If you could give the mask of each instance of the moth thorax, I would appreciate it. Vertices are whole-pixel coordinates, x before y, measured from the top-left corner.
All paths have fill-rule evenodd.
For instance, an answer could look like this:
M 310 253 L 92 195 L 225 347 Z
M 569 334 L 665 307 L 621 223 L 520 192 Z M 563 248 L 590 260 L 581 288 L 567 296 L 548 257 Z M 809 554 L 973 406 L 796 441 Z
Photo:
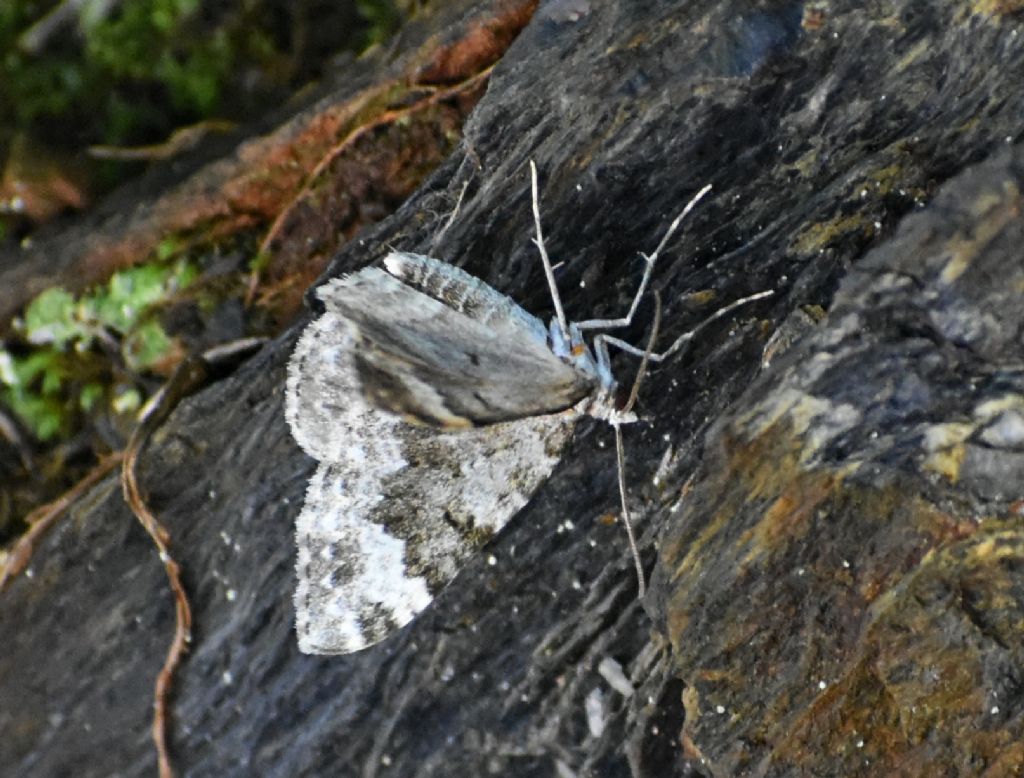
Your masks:
M 612 425 L 627 424 L 637 422 L 638 418 L 631 408 L 627 410 L 625 406 L 629 396 L 622 393 L 616 384 L 612 383 L 609 387 L 603 386 L 594 394 L 586 411 L 587 415 L 607 422 Z
M 553 353 L 580 373 L 596 381 L 603 387 L 612 383 L 610 376 L 605 376 L 580 330 L 575 324 L 570 324 L 567 333 L 563 332 L 557 320 L 553 319 L 550 323 L 548 329 L 548 344 Z

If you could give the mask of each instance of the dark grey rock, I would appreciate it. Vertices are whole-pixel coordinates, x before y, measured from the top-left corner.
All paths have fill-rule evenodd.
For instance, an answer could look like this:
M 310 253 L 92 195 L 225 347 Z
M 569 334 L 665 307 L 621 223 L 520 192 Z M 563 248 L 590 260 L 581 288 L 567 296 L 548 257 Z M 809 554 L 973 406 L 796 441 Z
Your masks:
M 571 318 L 617 314 L 627 302 L 643 268 L 636 252 L 653 248 L 672 215 L 705 182 L 716 188 L 668 249 L 654 280 L 666 302 L 663 338 L 668 342 L 722 304 L 755 291 L 775 287 L 778 296 L 709 328 L 690 352 L 651 372 L 641 406 L 648 423 L 627 431 L 630 484 L 647 558 L 699 456 L 702 433 L 750 383 L 772 325 L 798 305 L 827 305 L 835 287 L 868 248 L 884 244 L 904 215 L 928 203 L 935 186 L 1020 135 L 1024 41 L 1018 17 L 970 13 L 967 6 L 917 3 L 807 5 L 793 2 L 695 2 L 589 0 L 590 12 L 575 20 L 538 20 L 523 31 L 502 60 L 466 129 L 464 145 L 398 213 L 347 246 L 329 273 L 350 271 L 382 256 L 388 245 L 431 253 L 458 264 L 543 316 L 550 308 L 530 236 L 527 160 L 535 159 L 541 171 L 544 222 Z M 682 759 L 679 742 L 690 684 L 686 645 L 664 643 L 635 597 L 635 582 L 621 526 L 601 520 L 618 509 L 610 429 L 589 425 L 550 482 L 490 548 L 498 564 L 475 559 L 426 614 L 397 637 L 370 651 L 338 659 L 301 656 L 291 631 L 292 527 L 313 463 L 291 442 L 282 415 L 283 368 L 298 329 L 292 329 L 229 377 L 185 401 L 148 445 L 139 479 L 170 535 L 195 607 L 193 650 L 178 675 L 173 700 L 172 755 L 183 776 L 399 775 L 683 776 L 698 768 Z M 161 564 L 110 480 L 74 509 L 38 550 L 31 571 L 0 597 L 0 728 L 4 733 L 0 773 L 16 775 L 152 775 L 155 760 L 149 737 L 152 684 L 171 635 L 174 615 Z M 1013 338 L 991 320 L 951 304 L 917 336 L 926 361 L 939 337 L 968 341 L 981 357 Z M 941 402 L 962 403 L 963 384 L 936 386 L 924 368 L 887 386 L 886 405 L 910 420 Z M 597 669 L 610 656 L 638 690 L 626 700 Z M 723 725 L 700 744 L 717 755 L 731 748 L 737 731 Z M 893 451 L 877 441 L 879 464 L 911 456 L 911 444 L 895 437 Z M 431 245 L 466 181 L 461 213 L 436 247 Z M 588 700 L 599 700 L 605 719 L 599 736 L 587 721 Z M 857 441 L 836 434 L 826 454 L 834 460 Z M 804 623 L 805 611 L 776 611 L 781 628 Z M 764 675 L 744 678 L 752 699 L 764 694 Z M 627 337 L 642 341 L 650 305 Z M 833 377 L 855 395 L 859 375 Z M 697 643 L 721 627 L 708 616 Z M 910 297 L 914 278 L 890 281 Z M 616 366 L 627 376 L 636 362 L 621 357 Z M 821 751 L 808 774 L 832 756 Z M 903 311 L 888 313 L 896 329 Z
M 1024 473 L 1020 414 L 1024 404 L 1024 256 L 1024 147 L 1016 146 L 956 177 L 923 212 L 906 217 L 894 237 L 873 250 L 849 272 L 819 330 L 791 346 L 714 427 L 708 438 L 705 461 L 667 529 L 649 601 L 675 649 L 672 663 L 687 686 L 683 736 L 688 758 L 716 775 L 1011 775 L 1021 765 L 1024 595 L 1024 524 L 1020 510 Z

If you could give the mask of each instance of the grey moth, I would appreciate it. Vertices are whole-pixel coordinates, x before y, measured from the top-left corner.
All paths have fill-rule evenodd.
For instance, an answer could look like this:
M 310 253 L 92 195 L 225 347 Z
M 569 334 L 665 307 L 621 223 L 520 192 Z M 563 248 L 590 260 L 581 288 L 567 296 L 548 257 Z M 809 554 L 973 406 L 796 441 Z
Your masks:
M 621 424 L 636 420 L 630 408 L 617 408 L 608 345 L 658 361 L 677 350 L 693 333 L 687 333 L 662 354 L 650 354 L 601 332 L 588 345 L 582 333 L 628 325 L 647 286 L 657 256 L 686 213 L 710 187 L 703 188 L 674 221 L 651 257 L 628 315 L 620 319 L 566 322 L 541 234 L 536 175 L 533 168 L 533 201 L 537 244 L 552 293 L 556 317 L 547 325 L 483 282 L 453 266 L 428 256 L 396 251 L 385 256 L 382 268 L 370 267 L 323 285 L 316 291 L 326 310 L 301 334 L 288 367 L 285 408 L 287 421 L 298 444 L 319 462 L 297 522 L 296 628 L 301 651 L 314 654 L 344 654 L 373 645 L 412 620 L 455 575 L 465 560 L 502 529 L 554 469 L 577 421 L 585 414 L 603 419 L 615 426 L 623 493 Z M 642 590 L 643 578 L 630 529 L 630 538 Z M 716 317 L 764 292 L 720 310 Z

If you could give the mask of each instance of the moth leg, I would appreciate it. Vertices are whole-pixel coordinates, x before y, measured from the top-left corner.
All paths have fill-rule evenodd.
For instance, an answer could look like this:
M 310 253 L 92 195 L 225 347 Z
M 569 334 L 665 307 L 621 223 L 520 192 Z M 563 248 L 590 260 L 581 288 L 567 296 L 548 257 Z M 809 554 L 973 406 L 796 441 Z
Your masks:
M 540 253 L 543 266 L 550 291 L 560 331 L 565 343 L 571 342 L 569 330 L 557 287 L 552 266 L 545 247 L 541 226 L 540 215 L 537 168 L 533 160 L 530 160 L 531 180 L 532 206 L 536 230 L 536 236 L 534 242 Z
M 642 358 L 646 356 L 649 361 L 659 363 L 674 355 L 688 345 L 693 338 L 708 325 L 741 306 L 773 295 L 776 290 L 768 289 L 739 299 L 716 311 L 691 330 L 684 333 L 676 339 L 668 349 L 659 353 L 649 353 L 644 349 L 639 348 L 620 339 L 602 333 L 596 336 L 594 340 L 599 362 L 602 358 L 601 353 L 605 354 L 604 359 L 608 359 L 606 348 L 610 345 L 618 348 L 625 353 Z
M 610 360 L 608 346 L 613 344 L 628 353 L 642 357 L 628 398 L 619 416 L 609 419 L 614 431 L 616 448 L 618 479 L 622 517 L 635 567 L 638 583 L 638 597 L 644 597 L 646 590 L 645 575 L 628 505 L 625 473 L 626 461 L 621 426 L 622 421 L 616 420 L 630 415 L 637 401 L 642 380 L 650 360 L 661 361 L 688 343 L 706 325 L 741 305 L 773 294 L 775 290 L 768 290 L 738 300 L 714 313 L 699 325 L 676 340 L 668 350 L 656 355 L 652 351 L 661 324 L 661 296 L 655 290 L 655 317 L 646 346 L 643 350 L 618 339 L 602 334 L 595 338 L 595 351 L 599 365 L 609 365 Z
M 613 422 L 617 459 L 618 481 L 623 522 L 626 530 L 629 546 L 633 559 L 638 582 L 638 597 L 643 597 L 646 592 L 645 575 L 639 550 L 634 531 L 626 497 L 625 460 L 625 452 L 620 424 Z
M 625 473 L 626 460 L 620 420 L 612 422 L 615 436 L 617 460 L 618 482 L 623 520 L 638 580 L 638 596 L 642 598 L 646 591 L 645 576 L 628 506 Z M 631 415 L 639 394 L 640 387 L 649 362 L 649 357 L 660 329 L 662 305 L 660 293 L 655 290 L 655 316 L 650 335 L 627 401 L 619 418 Z M 606 345 L 603 349 L 604 360 L 609 358 Z
M 615 319 L 596 319 L 579 322 L 575 325 L 581 330 L 622 328 L 630 325 L 649 283 L 657 258 L 683 220 L 704 196 L 711 190 L 712 186 L 708 184 L 701 189 L 686 205 L 680 214 L 673 220 L 661 241 L 651 255 L 641 253 L 646 265 L 643 277 L 627 314 L 623 317 Z

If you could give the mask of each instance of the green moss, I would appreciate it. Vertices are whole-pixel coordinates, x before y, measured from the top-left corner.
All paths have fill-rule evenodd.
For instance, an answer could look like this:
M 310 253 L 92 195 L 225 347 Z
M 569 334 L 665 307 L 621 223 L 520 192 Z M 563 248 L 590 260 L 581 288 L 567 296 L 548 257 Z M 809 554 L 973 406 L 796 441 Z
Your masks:
M 105 394 L 105 390 L 103 385 L 97 382 L 92 382 L 84 385 L 79 395 L 79 402 L 82 410 L 88 412 L 94 409 Z
M 173 349 L 173 342 L 158 321 L 150 320 L 137 327 L 126 337 L 122 351 L 129 366 L 138 371 L 142 371 L 152 367 L 163 360 Z
M 109 327 L 121 334 L 126 334 L 133 328 L 143 312 L 149 307 L 188 285 L 194 278 L 197 271 L 187 262 L 179 261 L 171 265 L 151 264 L 129 269 L 114 274 L 103 291 L 84 297 L 80 306 L 79 319 L 83 324 L 83 335 L 90 324 Z
M 5 350 L 0 349 L 0 379 L 3 383 L 0 393 L 0 398 L 31 430 L 39 440 L 49 440 L 65 429 L 65 423 L 68 416 L 60 389 L 69 372 L 66 359 L 58 352 L 46 347 L 23 356 L 16 356 Z
M 26 342 L 23 349 L 0 350 L 0 399 L 43 441 L 72 430 L 79 413 L 99 410 L 105 396 L 115 411 L 124 404 L 108 390 L 113 372 L 109 359 L 111 347 L 119 348 L 119 359 L 131 374 L 140 373 L 173 356 L 175 345 L 154 315 L 159 307 L 194 280 L 199 270 L 184 258 L 169 264 L 154 263 L 118 272 L 105 284 L 77 298 L 62 288 L 48 289 L 32 301 L 16 328 Z
M 60 349 L 77 336 L 80 329 L 74 314 L 74 297 L 64 289 L 59 287 L 46 290 L 32 301 L 26 310 L 22 327 L 24 333 L 29 343 L 40 344 L 49 343 Z
M 357 0 L 356 6 L 359 13 L 366 21 L 368 25 L 365 36 L 366 45 L 373 45 L 384 41 L 397 30 L 401 20 L 399 11 L 391 0 Z

